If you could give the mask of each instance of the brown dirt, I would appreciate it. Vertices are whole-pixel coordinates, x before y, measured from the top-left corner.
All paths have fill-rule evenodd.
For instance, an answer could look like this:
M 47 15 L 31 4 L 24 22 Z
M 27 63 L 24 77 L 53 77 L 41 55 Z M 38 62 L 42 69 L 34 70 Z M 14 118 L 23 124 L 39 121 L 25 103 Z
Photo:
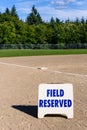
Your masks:
M 87 55 L 69 55 L 67 56 L 40 56 L 30 57 L 0 58 L 0 125 L 0 130 L 65 130 L 87 130 Z M 49 116 L 45 117 L 42 119 L 38 119 L 37 116 L 37 112 L 38 92 L 38 87 L 40 83 L 72 83 L 74 87 L 74 118 L 72 119 L 67 119 L 61 116 Z M 42 71 L 44 70 L 36 69 L 40 67 L 46 67 L 49 69 Z M 12 64 L 22 65 L 21 66 L 11 65 Z M 63 73 L 58 73 L 54 71 L 59 71 Z M 7 65 L 2 63 L 1 62 L 8 63 Z M 27 68 L 30 67 L 35 67 L 35 69 L 31 68 Z M 27 67 L 22 67 L 24 66 L 29 66 Z

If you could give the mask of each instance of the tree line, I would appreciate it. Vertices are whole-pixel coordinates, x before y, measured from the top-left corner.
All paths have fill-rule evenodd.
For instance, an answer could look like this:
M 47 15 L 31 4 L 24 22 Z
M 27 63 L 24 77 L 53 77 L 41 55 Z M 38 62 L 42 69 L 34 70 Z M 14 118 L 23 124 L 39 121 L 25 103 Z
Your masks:
M 72 21 L 68 19 L 66 21 L 62 21 L 58 18 L 55 19 L 52 17 L 49 22 L 45 22 L 41 17 L 35 6 L 32 7 L 31 12 L 26 18 L 26 20 L 24 21 L 20 19 L 17 13 L 15 5 L 14 4 L 10 11 L 9 8 L 6 8 L 5 12 L 3 13 L 0 12 L 0 48 L 23 48 L 27 49 L 28 48 L 33 49 L 37 49 L 42 48 L 40 49 L 47 48 L 56 49 L 61 48 L 59 49 L 74 48 L 87 48 L 87 19 L 86 21 L 83 17 L 80 19 L 77 18 L 73 21 Z

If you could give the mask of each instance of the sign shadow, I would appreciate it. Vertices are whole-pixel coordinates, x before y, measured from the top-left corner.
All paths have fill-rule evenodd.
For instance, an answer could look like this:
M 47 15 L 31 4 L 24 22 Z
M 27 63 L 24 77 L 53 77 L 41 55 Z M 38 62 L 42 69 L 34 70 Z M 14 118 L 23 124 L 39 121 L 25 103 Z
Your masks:
M 36 118 L 37 118 L 37 109 L 38 109 L 37 105 L 27 105 L 29 106 L 23 105 L 13 105 L 12 108 L 16 109 L 25 113 Z

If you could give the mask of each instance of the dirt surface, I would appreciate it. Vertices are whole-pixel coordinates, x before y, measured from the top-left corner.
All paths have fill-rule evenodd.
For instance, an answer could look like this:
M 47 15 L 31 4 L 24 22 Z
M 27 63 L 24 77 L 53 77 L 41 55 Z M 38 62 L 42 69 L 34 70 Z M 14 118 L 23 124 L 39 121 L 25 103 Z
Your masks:
M 87 55 L 69 55 L 67 56 L 40 56 L 30 57 L 0 58 L 0 130 L 87 130 Z M 38 92 L 38 87 L 40 83 L 72 83 L 74 87 L 74 118 L 72 119 L 67 119 L 61 116 L 49 116 L 45 117 L 42 119 L 38 119 L 37 116 L 37 112 Z M 45 70 L 41 70 L 40 67 L 46 67 L 49 69 Z

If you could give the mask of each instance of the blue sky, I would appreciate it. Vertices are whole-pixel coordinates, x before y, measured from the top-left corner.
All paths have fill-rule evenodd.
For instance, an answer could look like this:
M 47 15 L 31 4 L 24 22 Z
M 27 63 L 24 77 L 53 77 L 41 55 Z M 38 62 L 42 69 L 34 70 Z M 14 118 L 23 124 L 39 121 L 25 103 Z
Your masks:
M 36 9 L 37 9 L 43 19 L 43 20 L 48 21 L 49 21 L 51 17 L 57 18 L 56 17 L 62 20 L 64 20 L 68 19 L 68 18 L 72 20 L 76 18 L 76 17 L 80 18 L 85 17 L 83 18 L 87 19 L 87 0 L 1 0 L 0 3 L 0 12 L 4 12 L 7 6 L 10 10 L 13 5 L 17 6 L 16 7 L 16 9 L 18 14 L 21 19 L 25 20 L 27 16 L 31 11 L 32 6 L 35 5 Z

